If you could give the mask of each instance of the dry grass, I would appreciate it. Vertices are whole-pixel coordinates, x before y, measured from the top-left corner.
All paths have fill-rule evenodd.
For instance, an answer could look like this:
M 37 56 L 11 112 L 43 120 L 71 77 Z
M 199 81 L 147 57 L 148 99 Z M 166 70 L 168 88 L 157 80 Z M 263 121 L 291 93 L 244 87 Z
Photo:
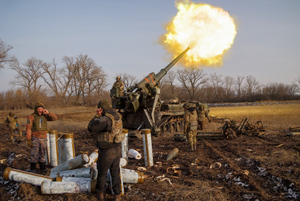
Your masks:
M 300 101 L 294 101 L 292 102 L 281 102 L 285 104 L 278 104 L 254 106 L 221 107 L 214 107 L 209 109 L 211 110 L 210 114 L 223 118 L 233 119 L 240 122 L 243 117 L 247 117 L 250 119 L 250 123 L 254 123 L 259 120 L 270 130 L 275 130 L 280 131 L 292 127 L 300 125 Z M 52 112 L 57 115 L 59 120 L 54 122 L 49 122 L 49 128 L 57 130 L 64 132 L 73 132 L 77 130 L 86 129 L 89 121 L 94 116 L 96 108 L 92 107 L 77 106 L 77 107 L 60 108 L 52 109 L 48 110 Z M 31 114 L 33 110 L 26 109 L 24 110 L 15 110 L 14 113 L 18 116 L 20 124 L 25 126 L 27 116 Z M 0 111 L 0 117 L 4 122 L 5 117 L 10 111 L 6 110 L 7 111 Z
M 95 107 L 87 107 L 79 106 L 77 107 L 59 108 L 53 109 L 49 109 L 50 112 L 52 112 L 58 116 L 58 120 L 53 122 L 49 122 L 48 125 L 49 129 L 52 129 L 57 130 L 60 132 L 74 132 L 80 130 L 86 129 L 89 122 L 93 117 L 95 114 Z M 13 111 L 18 118 L 19 122 L 23 127 L 25 130 L 25 126 L 27 121 L 27 117 L 34 112 L 33 111 L 32 109 L 25 109 L 23 110 L 15 110 Z M 0 111 L 0 118 L 4 120 L 6 116 L 10 111 L 8 110 L 3 110 L 5 111 Z
M 248 106 L 226 107 L 216 107 L 210 108 L 210 114 L 223 118 L 233 119 L 240 122 L 244 116 L 250 118 L 250 123 L 254 123 L 257 121 L 261 121 L 268 129 L 275 130 L 280 130 L 287 129 L 294 126 L 299 126 L 300 122 L 300 101 L 295 101 L 293 102 L 289 102 L 286 104 L 278 104 L 266 105 Z M 282 102 L 285 103 L 287 102 Z

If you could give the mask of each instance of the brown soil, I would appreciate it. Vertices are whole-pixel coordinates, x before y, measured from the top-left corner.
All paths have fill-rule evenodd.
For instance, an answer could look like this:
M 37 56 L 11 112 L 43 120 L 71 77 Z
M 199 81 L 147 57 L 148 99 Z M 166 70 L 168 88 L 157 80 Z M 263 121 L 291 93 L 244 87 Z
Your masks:
M 192 152 L 187 142 L 174 141 L 173 134 L 165 134 L 161 136 L 152 138 L 153 153 L 154 163 L 162 161 L 162 167 L 155 166 L 147 168 L 144 173 L 146 177 L 143 183 L 135 184 L 125 184 L 125 194 L 122 199 L 135 201 L 144 200 L 300 200 L 300 194 L 300 136 L 286 136 L 284 132 L 268 130 L 264 135 L 258 136 L 241 135 L 231 140 L 210 140 L 198 139 L 197 151 Z M 28 159 L 30 155 L 24 140 L 12 144 L 8 137 L 8 129 L 0 123 L 0 159 L 8 159 L 0 165 L 0 200 L 97 200 L 94 193 L 51 195 L 41 195 L 40 187 L 29 184 L 3 180 L 3 171 L 9 167 L 27 171 L 29 167 Z M 96 148 L 92 139 L 87 134 L 86 130 L 75 132 L 75 147 L 76 155 L 87 152 L 89 155 Z M 143 155 L 143 147 L 142 138 L 129 137 L 129 148 L 139 150 Z M 136 170 L 138 167 L 145 166 L 144 157 L 140 160 L 129 159 L 127 168 Z M 180 164 L 181 175 L 170 174 L 166 170 L 174 164 Z M 168 154 L 174 147 L 179 149 L 178 155 L 170 161 L 165 161 Z M 208 129 L 214 129 L 222 125 L 222 123 L 207 124 Z M 161 181 L 158 177 L 164 175 L 166 179 Z M 106 195 L 107 200 L 112 200 L 112 196 Z

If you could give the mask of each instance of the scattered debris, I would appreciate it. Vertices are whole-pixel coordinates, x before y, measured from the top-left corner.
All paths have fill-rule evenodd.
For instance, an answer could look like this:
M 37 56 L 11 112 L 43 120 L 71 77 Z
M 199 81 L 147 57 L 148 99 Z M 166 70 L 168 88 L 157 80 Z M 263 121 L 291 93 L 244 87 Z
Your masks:
M 215 163 L 210 165 L 210 169 L 220 169 L 222 166 L 223 165 L 219 162 L 215 162 Z
M 289 132 L 291 133 L 287 133 L 286 136 L 300 136 L 300 132 Z

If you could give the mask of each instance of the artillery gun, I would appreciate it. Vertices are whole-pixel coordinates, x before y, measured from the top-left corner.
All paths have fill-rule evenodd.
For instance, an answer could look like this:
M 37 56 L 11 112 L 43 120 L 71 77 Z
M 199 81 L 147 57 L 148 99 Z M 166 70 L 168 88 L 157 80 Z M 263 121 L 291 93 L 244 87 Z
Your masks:
M 111 93 L 112 100 L 112 104 L 115 109 L 119 109 L 119 111 L 122 115 L 123 123 L 123 127 L 130 130 L 151 129 L 151 134 L 159 134 L 161 131 L 161 129 L 166 129 L 169 131 L 173 131 L 170 129 L 180 129 L 182 124 L 182 119 L 184 112 L 183 108 L 183 104 L 162 104 L 159 98 L 160 94 L 159 82 L 167 73 L 187 52 L 190 48 L 189 47 L 185 50 L 164 68 L 162 69 L 156 74 L 152 72 L 140 82 L 127 90 L 123 96 L 119 96 L 117 88 L 112 88 Z M 173 124 L 170 122 L 175 122 Z

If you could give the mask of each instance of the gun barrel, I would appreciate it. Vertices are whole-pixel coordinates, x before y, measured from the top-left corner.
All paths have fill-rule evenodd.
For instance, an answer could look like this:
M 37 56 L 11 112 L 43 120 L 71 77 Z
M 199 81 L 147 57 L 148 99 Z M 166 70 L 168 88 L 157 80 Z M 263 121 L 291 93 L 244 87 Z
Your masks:
M 155 75 L 157 81 L 161 80 L 172 67 L 187 53 L 187 50 L 188 52 L 190 48 L 189 47 L 187 48 L 179 55 L 171 62 L 164 68 L 160 70 L 160 72 Z

